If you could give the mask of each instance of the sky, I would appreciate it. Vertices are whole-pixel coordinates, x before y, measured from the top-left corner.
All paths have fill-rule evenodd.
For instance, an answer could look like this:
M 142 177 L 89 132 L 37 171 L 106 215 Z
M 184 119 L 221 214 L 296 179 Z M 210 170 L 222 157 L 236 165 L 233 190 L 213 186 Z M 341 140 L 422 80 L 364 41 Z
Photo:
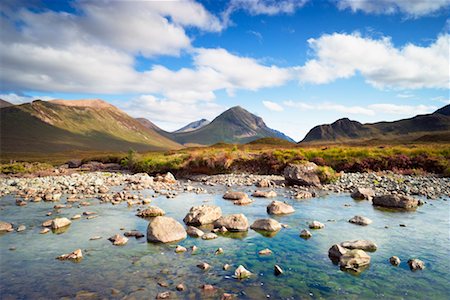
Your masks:
M 5 0 L 0 3 L 0 98 L 18 104 L 34 100 L 99 98 L 109 102 L 135 117 L 145 117 L 167 131 L 175 130 L 190 122 L 204 118 L 211 120 L 226 109 L 238 105 L 263 118 L 268 126 L 281 131 L 296 140 L 301 140 L 312 127 L 346 117 L 363 123 L 395 120 L 431 112 L 449 103 L 449 84 L 450 0 L 280 0 L 128 1 L 85 1 Z

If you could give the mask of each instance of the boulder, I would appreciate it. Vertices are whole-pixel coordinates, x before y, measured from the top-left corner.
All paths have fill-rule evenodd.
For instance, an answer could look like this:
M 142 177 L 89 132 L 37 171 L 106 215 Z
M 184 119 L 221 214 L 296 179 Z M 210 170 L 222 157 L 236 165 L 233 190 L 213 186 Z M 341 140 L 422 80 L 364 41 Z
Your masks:
M 202 237 L 203 240 L 210 240 L 218 238 L 218 236 L 214 233 L 212 232 L 208 232 L 210 233 L 205 233 Z
M 233 201 L 233 204 L 236 205 L 247 205 L 255 201 L 253 201 L 253 200 L 248 197 L 246 197 L 242 198 L 243 199 Z
M 8 223 L 9 222 L 0 221 L 0 232 L 9 232 L 13 231 L 13 227 L 12 224 Z
M 338 263 L 340 259 L 348 250 L 344 248 L 340 245 L 339 244 L 335 244 L 331 246 L 328 252 L 328 256 L 334 263 Z
M 311 232 L 305 229 L 303 229 L 300 233 L 300 237 L 305 238 L 303 239 L 308 239 L 312 237 L 312 236 Z
M 64 217 L 65 218 L 56 218 L 52 220 L 51 227 L 53 229 L 58 229 L 66 227 L 70 225 L 71 223 L 72 222 L 68 219 Z
M 321 229 L 325 227 L 326 226 L 322 223 L 318 221 L 313 221 L 309 224 L 309 228 L 312 229 Z
M 267 213 L 270 214 L 276 215 L 283 214 L 287 214 L 292 213 L 296 210 L 293 207 L 288 204 L 285 203 L 280 201 L 272 201 L 267 207 Z
M 372 223 L 372 220 L 366 217 L 357 215 L 350 219 L 349 218 L 349 222 L 354 224 L 364 226 L 368 225 Z
M 231 214 L 233 215 L 223 216 L 220 218 L 214 223 L 214 227 L 217 228 L 225 227 L 228 231 L 236 232 L 247 231 L 249 227 L 249 224 L 247 219 L 245 215 L 243 214 Z
M 151 219 L 149 222 L 147 230 L 147 240 L 150 242 L 158 242 L 167 243 L 182 240 L 186 238 L 187 236 L 186 232 L 183 226 L 173 218 L 162 216 L 158 216 Z
M 389 258 L 389 261 L 392 265 L 397 266 L 401 263 L 401 262 L 400 258 L 396 256 L 393 256 Z
M 350 250 L 344 253 L 341 257 L 339 261 L 339 266 L 344 269 L 351 270 L 355 272 L 359 272 L 365 269 L 370 263 L 371 258 L 370 257 L 367 253 L 362 250 L 358 249 L 353 249 L 355 250 Z
M 425 265 L 424 262 L 418 259 L 409 259 L 407 263 L 408 263 L 408 265 L 412 271 L 422 270 L 425 269 Z
M 61 255 L 57 257 L 57 259 L 62 260 L 79 260 L 83 258 L 82 251 L 81 249 L 78 249 L 72 252 L 73 253 L 65 254 Z
M 187 250 L 186 248 L 180 245 L 177 245 L 176 249 L 175 250 L 176 253 L 180 253 L 188 251 Z
M 152 217 L 163 216 L 165 215 L 165 211 L 160 208 L 156 206 L 149 206 L 148 208 L 138 211 L 138 212 L 136 215 L 136 216 L 144 218 L 148 218 Z
M 252 194 L 253 197 L 266 198 L 273 198 L 277 196 L 277 193 L 274 191 L 260 191 L 258 190 L 253 193 Z
M 270 180 L 266 179 L 263 179 L 258 182 L 257 182 L 256 186 L 259 187 L 263 188 L 267 188 L 273 185 L 273 184 Z
M 283 173 L 285 178 L 286 182 L 291 185 L 311 186 L 320 187 L 320 180 L 317 174 L 318 167 L 315 163 L 309 162 L 298 164 L 290 164 L 285 168 Z
M 238 279 L 244 279 L 249 277 L 253 274 L 251 272 L 246 269 L 245 268 L 244 266 L 240 265 L 239 266 L 235 271 L 235 277 Z
M 374 242 L 367 240 L 355 240 L 353 241 L 345 241 L 341 243 L 341 246 L 347 249 L 358 249 L 372 252 L 377 250 L 377 246 Z
M 370 201 L 375 196 L 375 192 L 370 188 L 357 188 L 352 192 L 351 197 L 356 200 L 368 200 Z
M 17 232 L 21 232 L 26 230 L 26 226 L 22 224 L 18 226 L 16 230 Z
M 126 237 L 121 236 L 120 234 L 117 234 L 107 239 L 113 243 L 113 245 L 120 246 L 124 245 L 128 242 L 128 238 Z
M 374 206 L 377 206 L 389 208 L 412 209 L 417 208 L 418 205 L 419 207 L 419 200 L 413 198 L 413 197 L 402 195 L 392 194 L 388 194 L 390 195 L 386 195 L 378 196 L 374 197 L 372 201 Z
M 204 234 L 205 233 L 201 230 L 197 228 L 192 226 L 188 226 L 188 228 L 186 230 L 187 234 L 192 237 L 202 237 Z
M 280 223 L 278 221 L 268 218 L 270 219 L 259 219 L 254 221 L 250 228 L 254 230 L 270 231 L 271 232 L 279 231 L 282 228 Z
M 199 226 L 213 223 L 222 216 L 222 212 L 220 207 L 213 205 L 202 205 L 198 206 L 193 206 L 183 220 L 187 225 Z
M 227 191 L 223 196 L 223 199 L 230 200 L 241 200 L 245 198 L 248 198 L 248 195 L 246 193 L 242 192 Z
M 313 197 L 314 196 L 313 193 L 312 193 L 308 191 L 300 191 L 293 197 L 298 200 L 304 199 L 308 199 Z

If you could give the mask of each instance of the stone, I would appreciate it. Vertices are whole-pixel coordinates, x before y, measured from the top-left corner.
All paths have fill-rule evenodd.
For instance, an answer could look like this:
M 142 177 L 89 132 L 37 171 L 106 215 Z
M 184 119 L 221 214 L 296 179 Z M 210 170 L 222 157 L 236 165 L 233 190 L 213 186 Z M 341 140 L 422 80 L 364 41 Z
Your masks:
M 277 197 L 277 193 L 274 191 L 259 191 L 259 190 L 252 193 L 253 198 L 254 197 L 267 198 L 272 198 Z
M 237 269 L 236 269 L 234 274 L 237 279 L 244 279 L 249 277 L 253 274 L 251 272 L 247 270 L 244 266 L 240 265 L 239 265 Z
M 142 232 L 134 230 L 130 231 L 128 231 L 124 233 L 124 236 L 127 237 L 135 237 L 137 239 L 141 238 L 145 236 Z
M 348 249 L 359 249 L 361 250 L 373 252 L 377 250 L 377 246 L 374 242 L 367 240 L 355 240 L 353 241 L 346 241 L 341 243 L 340 245 L 345 248 Z
M 278 231 L 282 228 L 280 223 L 278 221 L 268 218 L 270 219 L 259 219 L 254 221 L 250 228 L 254 230 L 259 230 L 273 232 Z
M 192 237 L 202 237 L 204 234 L 205 233 L 201 230 L 197 228 L 192 226 L 188 226 L 186 230 L 187 234 Z
M 219 248 L 215 251 L 215 255 L 219 255 L 224 253 L 224 252 L 223 248 Z
M 313 221 L 309 224 L 309 228 L 312 229 L 321 229 L 325 227 L 326 226 L 322 223 L 318 221 Z
M 71 220 L 77 220 L 81 218 L 81 215 L 79 214 L 73 216 L 72 215 Z
M 78 168 L 82 165 L 82 161 L 81 160 L 73 159 L 75 160 L 71 160 L 67 162 L 68 168 Z
M 48 220 L 44 221 L 41 225 L 43 227 L 51 227 L 52 225 L 53 220 Z
M 194 245 L 191 247 L 191 252 L 193 253 L 197 251 L 198 249 L 198 247 Z
M 13 225 L 10 223 L 2 221 L 0 221 L 0 232 L 9 232 L 13 231 Z
M 158 242 L 167 243 L 182 240 L 186 238 L 187 234 L 183 226 L 173 218 L 161 216 L 157 216 L 159 217 L 152 218 L 149 222 L 147 230 L 147 240 L 150 242 Z
M 180 253 L 188 251 L 187 250 L 186 248 L 180 245 L 177 245 L 176 249 L 175 250 L 176 253 Z
M 342 255 L 344 255 L 348 250 L 344 248 L 341 245 L 337 244 L 333 244 L 328 251 L 328 256 L 334 263 L 338 263 Z
M 197 267 L 203 270 L 207 270 L 211 267 L 208 263 L 204 262 L 203 262 L 199 264 L 198 263 Z
M 171 296 L 171 292 L 169 291 L 165 291 L 167 292 L 162 292 L 157 294 L 156 299 L 169 299 Z
M 237 297 L 233 294 L 225 293 L 223 293 L 221 298 L 219 299 L 222 300 L 232 300 L 236 298 Z
M 102 238 L 101 236 L 94 236 L 89 239 L 90 240 L 98 240 Z
M 267 210 L 266 208 L 268 214 L 276 215 L 285 214 L 289 214 L 295 212 L 295 209 L 291 206 L 290 205 L 280 201 L 273 201 L 267 206 Z
M 144 218 L 149 218 L 153 217 L 164 216 L 165 215 L 165 211 L 160 208 L 156 206 L 151 206 L 139 211 L 136 215 L 136 216 Z
M 370 256 L 365 252 L 363 250 L 357 249 L 353 249 L 355 250 L 350 250 L 344 253 L 341 257 L 339 261 L 339 266 L 344 269 L 348 269 L 356 272 L 360 272 L 361 271 L 370 264 L 370 260 L 371 260 Z
M 305 162 L 298 164 L 290 164 L 284 169 L 283 174 L 287 183 L 290 185 L 308 186 L 321 187 L 320 180 L 317 174 L 318 167 L 315 163 L 311 162 Z
M 267 188 L 273 185 L 273 184 L 270 180 L 266 179 L 264 179 L 260 180 L 260 181 L 256 183 L 256 186 L 263 188 Z
M 233 215 L 223 216 L 213 223 L 215 228 L 219 228 L 223 226 L 229 231 L 234 232 L 238 232 L 247 231 L 249 227 L 249 224 L 247 219 L 245 215 L 243 214 L 231 214 Z
M 213 205 L 202 205 L 198 206 L 193 206 L 183 220 L 185 224 L 189 225 L 198 226 L 204 225 L 206 224 L 210 224 L 214 222 L 222 216 L 222 212 L 220 207 Z
M 202 284 L 202 289 L 203 291 L 207 291 L 210 292 L 215 290 L 215 287 L 212 285 L 208 284 L 204 284 L 203 286 Z
M 370 188 L 357 188 L 351 193 L 351 197 L 356 200 L 372 200 L 375 195 L 375 192 Z
M 378 196 L 374 197 L 372 201 L 373 205 L 376 206 L 389 208 L 412 209 L 416 208 L 419 204 L 418 200 L 412 197 L 398 194 L 387 194 L 389 195 Z
M 372 223 L 372 220 L 366 217 L 357 215 L 352 218 L 348 220 L 349 222 L 357 225 L 366 226 Z
M 272 254 L 272 251 L 269 249 L 267 248 L 262 250 L 261 250 L 257 253 L 260 255 L 265 255 L 263 256 L 270 255 Z
M 72 222 L 68 219 L 64 217 L 65 218 L 57 218 L 53 219 L 51 225 L 52 229 L 58 229 L 66 227 L 70 225 L 71 223 Z
M 240 200 L 246 198 L 248 198 L 248 195 L 246 193 L 242 192 L 227 191 L 223 196 L 224 199 L 229 200 Z
M 57 257 L 57 259 L 62 260 L 79 260 L 83 258 L 82 251 L 81 249 L 78 249 L 68 254 L 64 254 L 62 255 Z
M 400 258 L 396 256 L 393 256 L 389 258 L 389 261 L 392 265 L 397 266 L 401 263 L 401 262 Z
M 224 264 L 223 266 L 223 270 L 229 270 L 231 267 L 232 266 L 228 264 Z
M 90 211 L 86 211 L 84 212 L 83 213 L 84 216 L 96 215 L 98 213 Z
M 184 284 L 181 283 L 177 285 L 176 288 L 177 291 L 184 291 L 186 289 L 184 285 Z
M 110 241 L 116 246 L 120 246 L 124 245 L 128 242 L 128 238 L 126 237 L 121 236 L 120 234 L 117 234 L 107 239 Z
M 275 265 L 274 268 L 274 274 L 277 276 L 281 275 L 282 273 L 283 275 L 283 271 L 281 267 L 277 265 Z
M 246 198 L 241 198 L 243 199 L 233 201 L 233 204 L 236 205 L 247 205 L 253 203 L 254 201 L 248 197 L 244 197 Z
M 294 197 L 295 199 L 299 200 L 304 199 L 308 199 L 313 197 L 313 193 L 312 193 L 308 191 L 299 191 L 299 193 L 298 191 Z
M 308 239 L 312 237 L 312 236 L 311 232 L 305 229 L 303 229 L 300 233 L 300 237 L 306 239 Z
M 20 224 L 16 230 L 17 232 L 21 232 L 26 230 L 26 226 L 22 224 L 21 225 Z
M 424 262 L 418 259 L 409 259 L 407 263 L 408 263 L 408 265 L 412 271 L 422 270 L 425 269 L 425 265 Z
M 203 240 L 210 240 L 218 238 L 218 236 L 214 233 L 212 232 L 208 232 L 210 233 L 205 233 L 202 237 Z

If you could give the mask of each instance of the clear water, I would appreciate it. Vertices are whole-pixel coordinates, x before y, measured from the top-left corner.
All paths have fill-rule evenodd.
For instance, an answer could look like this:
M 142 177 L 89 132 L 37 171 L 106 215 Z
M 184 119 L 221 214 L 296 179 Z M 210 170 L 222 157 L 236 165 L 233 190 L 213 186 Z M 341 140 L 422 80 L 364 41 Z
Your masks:
M 271 238 L 250 230 L 246 235 L 222 236 L 217 239 L 206 241 L 189 237 L 178 243 L 186 247 L 196 245 L 200 249 L 195 253 L 174 253 L 175 244 L 149 244 L 144 238 L 137 240 L 131 237 L 127 245 L 121 247 L 113 246 L 106 238 L 121 232 L 121 228 L 146 232 L 147 221 L 135 216 L 136 207 L 128 208 L 125 203 L 121 205 L 99 204 L 97 200 L 90 199 L 94 206 L 66 209 L 48 218 L 45 213 L 52 210 L 54 203 L 30 203 L 24 207 L 15 206 L 12 195 L 0 199 L 0 219 L 28 226 L 26 232 L 0 234 L 0 299 L 53 299 L 63 297 L 73 297 L 81 290 L 95 293 L 100 298 L 153 299 L 157 293 L 169 290 L 179 299 L 217 299 L 224 292 L 237 294 L 239 299 L 358 299 L 372 299 L 384 297 L 390 299 L 448 299 L 450 293 L 449 276 L 449 202 L 445 199 L 429 201 L 415 212 L 390 212 L 376 209 L 367 201 L 356 202 L 347 195 L 335 195 L 300 201 L 283 198 L 283 190 L 278 190 L 280 200 L 285 200 L 295 207 L 296 213 L 275 218 L 289 226 Z M 224 214 L 244 213 L 250 221 L 260 218 L 267 218 L 266 209 L 269 199 L 258 199 L 250 206 L 236 206 L 221 197 L 225 189 L 218 188 L 214 194 L 199 195 L 184 193 L 173 199 L 157 198 L 151 203 L 164 209 L 168 215 L 181 222 L 190 207 L 204 203 L 220 205 Z M 377 243 L 379 249 L 371 254 L 372 262 L 369 268 L 358 276 L 343 272 L 328 259 L 328 249 L 332 244 L 351 239 L 368 239 Z M 69 217 L 84 211 L 96 211 L 99 218 L 75 220 L 65 233 L 39 235 L 41 222 L 58 215 Z M 313 237 L 307 241 L 299 237 L 299 233 L 312 219 L 325 223 L 325 229 L 312 231 Z M 54 258 L 79 248 L 83 250 L 84 258 L 81 262 L 59 261 Z M 232 277 L 235 268 L 241 264 L 255 274 L 252 278 L 240 281 Z M 406 263 L 408 258 L 418 257 L 426 263 L 425 271 L 411 272 Z M 350 224 L 347 220 L 358 213 L 373 220 L 373 224 L 364 227 Z M 204 293 L 200 287 L 204 284 L 211 284 L 218 288 L 215 293 Z M 403 260 L 399 267 L 392 267 L 388 260 L 394 254 Z M 280 265 L 286 273 L 277 278 L 273 273 L 274 264 Z M 195 266 L 200 262 L 206 262 L 213 266 L 209 271 L 202 271 Z M 274 253 L 270 256 L 259 256 L 258 251 L 268 247 Z M 175 288 L 178 283 L 184 283 L 187 291 L 177 292 Z M 234 266 L 227 271 L 221 269 L 225 262 Z M 213 254 L 219 246 L 226 252 L 221 255 Z M 101 240 L 89 241 L 90 236 L 103 236 Z M 157 283 L 166 282 L 168 287 L 160 287 Z M 113 288 L 120 292 L 111 294 Z M 401 222 L 408 227 L 400 227 Z

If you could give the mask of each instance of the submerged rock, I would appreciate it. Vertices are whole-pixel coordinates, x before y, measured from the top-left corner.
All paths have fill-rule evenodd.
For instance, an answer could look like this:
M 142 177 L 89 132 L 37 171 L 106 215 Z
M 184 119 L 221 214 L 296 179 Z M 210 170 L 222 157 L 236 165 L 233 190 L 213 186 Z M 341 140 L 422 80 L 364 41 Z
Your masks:
M 339 266 L 344 269 L 351 270 L 358 273 L 362 271 L 367 267 L 369 266 L 371 258 L 370 257 L 367 253 L 362 250 L 358 249 L 353 249 L 355 250 L 350 250 L 344 253 L 341 257 L 339 261 Z
M 202 237 L 203 240 L 210 240 L 218 238 L 218 236 L 214 233 L 212 232 L 208 232 L 210 233 L 205 233 Z
M 315 163 L 311 162 L 304 162 L 306 163 L 294 164 L 290 164 L 285 168 L 283 172 L 286 182 L 291 185 L 310 186 L 320 187 L 320 180 L 317 174 L 318 167 Z
M 300 233 L 300 237 L 305 238 L 303 239 L 308 239 L 312 237 L 312 236 L 311 232 L 305 229 L 303 229 Z
M 156 217 L 165 215 L 165 211 L 160 208 L 156 206 L 151 206 L 139 211 L 136 215 L 136 216 L 144 218 Z
M 215 251 L 215 255 L 219 255 L 224 253 L 224 252 L 223 248 L 219 248 Z
M 350 219 L 349 218 L 349 222 L 357 225 L 366 226 L 372 223 L 372 220 L 366 217 L 357 215 Z
M 224 199 L 229 200 L 241 200 L 247 198 L 248 198 L 248 196 L 247 194 L 243 192 L 227 191 L 223 196 Z
M 258 190 L 253 193 L 252 194 L 253 197 L 268 198 L 272 198 L 277 197 L 277 193 L 274 191 L 260 191 Z
M 377 246 L 374 242 L 367 240 L 356 240 L 352 241 L 346 241 L 341 243 L 341 246 L 347 249 L 359 249 L 361 250 L 373 252 L 377 250 Z
M 422 270 L 425 269 L 425 265 L 424 262 L 418 259 L 409 259 L 407 263 L 408 263 L 408 265 L 412 271 Z
M 259 230 L 273 232 L 278 231 L 282 228 L 280 223 L 277 221 L 273 219 L 259 219 L 254 221 L 250 228 L 254 230 Z
M 188 251 L 187 250 L 186 248 L 180 245 L 177 245 L 176 249 L 175 250 L 176 253 L 180 253 Z
M 247 219 L 245 215 L 243 214 L 231 214 L 233 215 L 223 216 L 217 220 L 214 224 L 214 227 L 217 228 L 225 227 L 228 231 L 235 232 L 247 231 L 249 227 L 249 224 Z
M 20 224 L 16 230 L 17 232 L 21 232 L 26 230 L 26 226 L 22 224 L 21 225 Z
M 204 262 L 203 262 L 199 264 L 198 263 L 197 267 L 203 270 L 207 270 L 211 267 L 208 263 Z
M 393 256 L 389 258 L 389 261 L 392 265 L 397 266 L 401 263 L 401 262 L 400 258 L 396 256 Z
M 130 231 L 128 231 L 124 233 L 124 236 L 127 237 L 135 237 L 137 239 L 141 238 L 145 236 L 142 232 L 134 230 Z
M 333 263 L 338 263 L 340 259 L 348 250 L 344 248 L 340 245 L 339 244 L 335 244 L 331 246 L 328 252 L 328 256 Z
M 53 218 L 51 225 L 52 229 L 58 229 L 66 227 L 70 225 L 71 223 L 71 221 L 69 219 L 65 218 L 55 218 L 54 220 Z
M 8 223 L 9 222 L 0 221 L 0 232 L 9 232 L 13 231 L 13 227 L 12 224 Z
M 269 249 L 267 248 L 262 250 L 261 250 L 258 252 L 260 256 L 261 255 L 271 255 L 272 253 L 273 252 Z
M 247 270 L 244 266 L 240 265 L 239 266 L 235 271 L 235 277 L 238 279 L 244 279 L 249 277 L 253 274 L 251 272 Z
M 147 230 L 147 240 L 150 242 L 158 242 L 167 243 L 182 240 L 186 238 L 187 234 L 183 226 L 173 218 L 161 216 L 157 216 L 159 217 L 152 218 L 149 222 Z
M 400 195 L 396 194 L 390 194 L 388 195 L 378 196 L 374 197 L 372 201 L 374 206 L 377 206 L 389 208 L 412 209 L 417 208 L 418 205 L 419 207 L 419 200 L 409 196 Z
M 117 234 L 107 239 L 113 243 L 113 245 L 120 246 L 124 245 L 128 242 L 128 238 L 122 236 L 118 234 Z
M 375 192 L 370 188 L 358 188 L 352 192 L 351 197 L 356 200 L 368 200 L 370 201 L 375 196 Z
M 273 201 L 267 206 L 267 210 L 266 208 L 268 214 L 278 215 L 281 214 L 289 214 L 294 212 L 295 210 L 293 207 L 288 204 L 285 203 L 280 201 Z
M 78 249 L 72 252 L 73 253 L 65 254 L 61 255 L 57 257 L 57 259 L 62 260 L 79 260 L 83 258 L 82 251 L 81 249 Z
M 321 229 L 325 227 L 326 226 L 322 223 L 318 221 L 313 221 L 309 224 L 309 228 L 312 229 Z
M 254 201 L 248 197 L 244 197 L 246 198 L 241 198 L 243 199 L 233 201 L 233 204 L 236 205 L 247 205 L 253 203 Z
M 202 205 L 198 206 L 193 206 L 183 220 L 185 224 L 189 225 L 198 226 L 204 225 L 206 224 L 210 224 L 214 222 L 222 216 L 222 212 L 220 207 L 213 205 Z
M 201 230 L 197 228 L 192 226 L 188 226 L 186 230 L 187 234 L 192 237 L 202 237 L 204 234 L 205 233 Z
M 314 196 L 313 193 L 312 193 L 308 191 L 299 191 L 299 193 L 298 191 L 294 197 L 295 199 L 299 200 L 304 199 L 308 199 L 313 197 Z

